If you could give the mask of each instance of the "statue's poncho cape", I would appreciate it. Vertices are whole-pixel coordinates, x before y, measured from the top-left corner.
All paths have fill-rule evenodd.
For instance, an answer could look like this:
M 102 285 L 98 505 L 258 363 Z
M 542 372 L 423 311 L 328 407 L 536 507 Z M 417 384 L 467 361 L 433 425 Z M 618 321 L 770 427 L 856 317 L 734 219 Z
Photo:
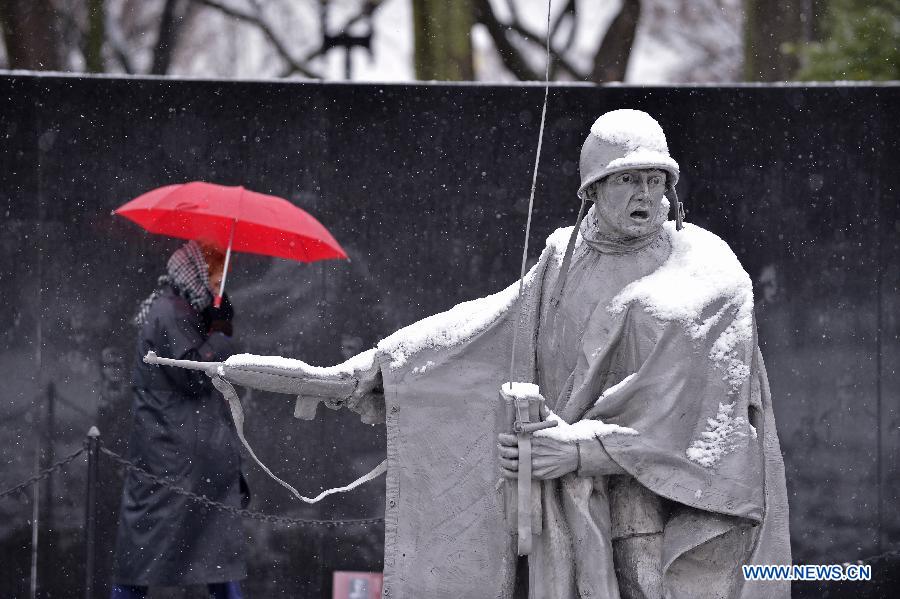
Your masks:
M 582 434 L 601 436 L 604 448 L 621 467 L 649 490 L 673 503 L 663 534 L 663 585 L 665 597 L 788 597 L 787 583 L 745 583 L 740 564 L 790 564 L 784 473 L 765 371 L 756 341 L 751 281 L 727 245 L 716 236 L 692 224 L 677 232 L 670 222 L 664 224 L 673 251 L 659 269 L 625 287 L 606 308 L 612 326 L 567 397 L 550 408 Z M 504 519 L 504 504 L 498 469 L 496 413 L 500 386 L 508 379 L 512 338 L 518 326 L 515 381 L 539 383 L 536 343 L 571 228 L 553 233 L 537 264 L 527 273 L 520 304 L 518 283 L 492 296 L 465 303 L 404 328 L 343 366 L 321 370 L 293 361 L 306 375 L 358 380 L 357 392 L 345 403 L 371 421 L 384 411 L 387 429 L 385 585 L 392 597 L 511 597 L 516 562 L 515 539 Z M 536 538 L 533 568 L 542 572 L 533 597 L 618 596 L 611 556 L 606 480 L 569 476 L 543 483 L 544 532 Z M 229 364 L 259 364 L 264 358 L 246 356 L 229 359 Z M 383 385 L 383 395 L 365 392 Z

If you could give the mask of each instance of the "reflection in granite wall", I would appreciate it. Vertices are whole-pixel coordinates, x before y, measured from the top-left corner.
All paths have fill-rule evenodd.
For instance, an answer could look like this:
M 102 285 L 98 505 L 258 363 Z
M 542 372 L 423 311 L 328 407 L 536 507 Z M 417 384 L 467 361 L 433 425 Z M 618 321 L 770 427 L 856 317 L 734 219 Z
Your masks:
M 352 261 L 305 265 L 246 255 L 236 255 L 229 285 L 236 309 L 235 330 L 249 352 L 295 357 L 326 366 L 419 318 L 502 288 L 517 276 L 542 89 L 528 86 L 343 85 L 46 77 L 0 75 L 0 300 L 0 368 L 4 381 L 0 420 L 3 488 L 77 447 L 90 424 L 99 424 L 106 445 L 123 452 L 129 424 L 130 380 L 135 332 L 129 321 L 178 241 L 150 236 L 110 214 L 110 209 L 155 186 L 194 179 L 236 184 L 286 197 L 318 217 L 345 247 Z M 898 87 L 656 88 L 561 86 L 552 88 L 530 251 L 536 257 L 548 232 L 575 219 L 578 149 L 593 119 L 605 110 L 631 106 L 658 116 L 684 174 L 678 188 L 691 220 L 730 242 L 755 282 L 760 340 L 769 371 L 787 469 L 794 553 L 798 563 L 844 562 L 875 554 L 900 544 L 898 494 L 898 307 L 900 214 L 897 207 Z M 313 423 L 292 419 L 292 398 L 245 392 L 249 437 L 263 460 L 307 494 L 351 480 L 381 461 L 385 430 L 361 424 L 351 414 L 323 410 Z M 247 520 L 251 556 L 248 596 L 327 597 L 333 569 L 380 570 L 383 530 L 379 525 L 283 528 Z M 40 588 L 49 596 L 67 596 L 81 584 L 84 464 L 79 461 L 41 487 Z M 300 506 L 249 463 L 254 510 L 319 519 L 364 518 L 383 514 L 383 481 L 316 506 Z M 19 596 L 28 591 L 31 501 L 25 496 L 0 501 L 0 550 L 5 557 L 0 596 Z M 107 462 L 102 471 L 99 579 L 107 583 L 121 474 Z M 798 593 L 822 591 L 798 585 Z

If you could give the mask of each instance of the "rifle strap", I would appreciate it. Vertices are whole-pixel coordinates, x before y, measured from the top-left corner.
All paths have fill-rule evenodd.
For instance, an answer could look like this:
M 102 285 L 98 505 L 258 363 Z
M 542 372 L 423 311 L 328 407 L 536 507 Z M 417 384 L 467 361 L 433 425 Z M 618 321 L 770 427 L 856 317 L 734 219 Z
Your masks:
M 582 222 L 586 212 L 586 199 L 582 198 L 582 200 L 576 220 L 575 224 L 569 238 L 560 268 L 558 277 L 551 296 L 550 303 L 554 308 L 559 305 L 565 286 L 571 261 L 575 246 Z
M 517 434 L 519 456 L 518 458 L 517 495 L 518 500 L 517 513 L 518 545 L 518 552 L 519 556 L 530 555 L 532 548 L 532 454 L 531 433 L 524 432 Z M 529 400 L 516 399 L 517 421 L 525 423 L 530 422 Z
M 377 477 L 386 472 L 387 466 L 386 459 L 377 465 L 374 469 L 345 486 L 325 490 L 312 499 L 302 495 L 291 485 L 278 477 L 266 466 L 258 458 L 246 439 L 244 433 L 244 414 L 240 400 L 233 386 L 224 378 L 217 376 L 212 376 L 212 382 L 216 389 L 220 391 L 227 401 L 238 436 L 246 449 L 255 462 L 274 480 L 289 491 L 294 497 L 308 504 L 313 504 L 330 495 L 349 491 Z

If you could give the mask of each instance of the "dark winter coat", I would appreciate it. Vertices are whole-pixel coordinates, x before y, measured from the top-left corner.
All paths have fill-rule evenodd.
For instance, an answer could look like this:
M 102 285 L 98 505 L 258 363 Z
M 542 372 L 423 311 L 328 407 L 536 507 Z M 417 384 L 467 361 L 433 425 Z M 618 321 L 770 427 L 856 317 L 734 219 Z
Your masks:
M 202 316 L 185 300 L 168 287 L 153 303 L 139 334 L 134 379 L 133 422 L 129 445 L 129 458 L 146 470 L 165 477 L 178 486 L 230 506 L 241 507 L 248 495 L 240 471 L 239 443 L 226 406 L 203 373 L 144 364 L 140 359 L 150 349 L 162 357 L 219 362 L 235 352 L 234 342 L 220 331 L 207 335 Z M 125 481 L 117 538 L 114 580 L 117 584 L 173 586 L 245 579 L 244 536 L 240 519 L 220 510 L 210 509 L 129 471 Z

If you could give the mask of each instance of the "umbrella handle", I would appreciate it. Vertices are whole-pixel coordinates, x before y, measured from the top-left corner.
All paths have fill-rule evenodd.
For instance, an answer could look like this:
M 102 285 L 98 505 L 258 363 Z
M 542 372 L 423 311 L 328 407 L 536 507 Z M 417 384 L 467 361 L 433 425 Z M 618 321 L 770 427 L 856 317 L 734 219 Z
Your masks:
M 234 219 L 232 224 L 228 246 L 226 252 L 225 261 L 223 269 L 223 273 L 219 291 L 214 300 L 214 308 L 220 308 L 222 301 L 222 297 L 224 293 L 224 289 L 229 268 L 233 242 L 237 219 Z

